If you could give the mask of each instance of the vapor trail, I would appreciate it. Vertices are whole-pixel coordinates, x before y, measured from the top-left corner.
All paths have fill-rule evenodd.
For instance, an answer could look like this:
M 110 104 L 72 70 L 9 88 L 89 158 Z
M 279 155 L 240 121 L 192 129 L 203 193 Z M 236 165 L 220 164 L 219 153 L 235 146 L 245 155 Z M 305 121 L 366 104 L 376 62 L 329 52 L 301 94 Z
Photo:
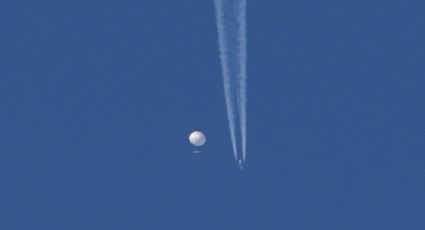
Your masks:
M 247 74 L 246 67 L 247 57 L 246 20 L 246 4 L 247 4 L 246 0 L 241 0 L 240 2 L 239 27 L 239 45 L 240 55 L 239 59 L 240 63 L 240 72 L 239 81 L 240 79 L 239 86 L 240 86 L 239 91 L 239 106 L 240 124 L 242 147 L 243 160 L 245 163 L 246 157 L 246 150 L 247 118 Z
M 247 98 L 246 93 L 246 83 L 247 79 L 246 66 L 247 55 L 246 46 L 246 0 L 215 0 L 215 6 L 217 22 L 220 57 L 221 62 L 223 79 L 228 121 L 234 156 L 237 162 L 244 162 L 246 158 L 246 124 L 247 120 L 246 111 Z M 237 152 L 240 147 L 242 149 L 242 153 Z

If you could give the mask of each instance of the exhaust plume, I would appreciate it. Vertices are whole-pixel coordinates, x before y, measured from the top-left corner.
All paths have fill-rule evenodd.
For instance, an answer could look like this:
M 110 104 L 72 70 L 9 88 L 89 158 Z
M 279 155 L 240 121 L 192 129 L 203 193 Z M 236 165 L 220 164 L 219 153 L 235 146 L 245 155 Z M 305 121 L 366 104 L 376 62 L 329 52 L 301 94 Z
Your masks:
M 246 66 L 247 58 L 246 19 L 246 0 L 215 0 L 215 5 L 218 34 L 218 40 L 223 79 L 227 114 L 232 145 L 234 157 L 237 162 L 245 162 L 246 158 L 247 108 L 247 75 Z M 241 149 L 241 153 L 239 153 L 238 149 Z

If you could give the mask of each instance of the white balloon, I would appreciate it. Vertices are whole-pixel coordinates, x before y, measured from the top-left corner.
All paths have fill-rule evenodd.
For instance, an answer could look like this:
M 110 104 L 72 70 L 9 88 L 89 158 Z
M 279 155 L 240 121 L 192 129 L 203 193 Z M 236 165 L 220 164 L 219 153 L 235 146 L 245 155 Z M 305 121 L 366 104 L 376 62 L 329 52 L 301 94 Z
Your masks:
M 201 146 L 205 144 L 206 142 L 206 138 L 204 134 L 202 132 L 198 131 L 194 131 L 189 135 L 189 139 L 190 143 L 196 146 Z

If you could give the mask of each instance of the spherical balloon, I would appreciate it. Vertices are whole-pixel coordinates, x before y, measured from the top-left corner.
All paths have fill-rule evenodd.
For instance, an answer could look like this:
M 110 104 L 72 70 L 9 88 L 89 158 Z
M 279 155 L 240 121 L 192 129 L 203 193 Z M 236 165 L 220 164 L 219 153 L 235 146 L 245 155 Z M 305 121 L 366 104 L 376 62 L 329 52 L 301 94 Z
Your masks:
M 205 144 L 206 142 L 206 138 L 204 134 L 202 132 L 198 131 L 194 131 L 189 135 L 189 139 L 190 143 L 196 146 L 201 146 Z

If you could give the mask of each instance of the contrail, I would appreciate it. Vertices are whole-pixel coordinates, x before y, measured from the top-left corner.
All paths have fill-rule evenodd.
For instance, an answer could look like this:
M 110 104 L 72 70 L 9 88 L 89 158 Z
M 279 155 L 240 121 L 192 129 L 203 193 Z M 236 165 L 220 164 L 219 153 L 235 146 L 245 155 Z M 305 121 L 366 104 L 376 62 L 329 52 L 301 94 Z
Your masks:
M 215 6 L 217 22 L 220 58 L 221 62 L 227 113 L 230 133 L 235 160 L 239 163 L 245 162 L 246 158 L 246 129 L 247 117 L 246 113 L 247 99 L 246 83 L 247 79 L 246 64 L 247 58 L 246 43 L 247 45 L 246 34 L 246 0 L 215 0 Z M 242 149 L 242 153 L 237 152 L 240 147 Z M 236 128 L 239 124 L 239 130 Z
M 246 17 L 246 7 L 247 3 L 246 0 L 241 0 L 240 2 L 239 27 L 239 43 L 240 55 L 239 59 L 240 63 L 240 78 L 239 86 L 240 84 L 239 93 L 240 105 L 239 109 L 240 119 L 240 125 L 242 144 L 243 161 L 245 162 L 246 158 L 246 141 L 247 127 L 246 129 L 247 123 L 247 73 L 246 68 L 247 56 L 247 52 Z

